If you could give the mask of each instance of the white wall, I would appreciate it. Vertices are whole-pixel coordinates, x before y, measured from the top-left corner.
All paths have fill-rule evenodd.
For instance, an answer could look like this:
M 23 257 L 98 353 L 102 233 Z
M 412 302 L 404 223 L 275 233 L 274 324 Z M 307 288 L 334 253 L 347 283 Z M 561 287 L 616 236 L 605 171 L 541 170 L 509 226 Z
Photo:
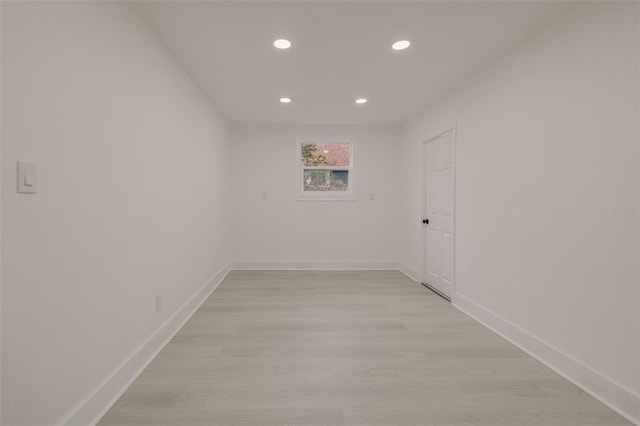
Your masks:
M 400 259 L 414 269 L 420 270 L 420 143 L 457 121 L 456 274 L 455 303 L 632 418 L 640 419 L 639 283 L 638 262 L 639 227 L 638 118 L 638 3 L 602 2 L 579 6 L 524 43 L 485 72 L 478 75 L 407 123 L 404 129 L 402 158 L 405 165 Z
M 630 416 L 638 417 L 640 317 L 638 226 L 638 6 L 594 3 L 576 9 L 405 125 L 401 146 L 395 129 L 386 127 L 233 126 L 230 154 L 223 121 L 125 3 L 2 2 L 2 424 L 59 424 L 74 416 L 131 355 L 229 262 L 232 230 L 234 259 L 239 266 L 343 266 L 392 265 L 399 259 L 412 271 L 420 270 L 420 143 L 457 120 L 457 280 L 454 302 Z M 295 142 L 298 136 L 355 136 L 358 201 L 350 202 L 295 202 Z M 30 196 L 15 194 L 17 159 L 39 163 L 39 194 Z M 155 294 L 164 294 L 164 310 L 154 313 Z M 612 209 L 636 215 L 610 217 Z
M 132 354 L 228 263 L 230 258 L 228 225 L 228 150 L 225 125 L 217 113 L 141 22 L 128 4 L 120 2 L 2 2 L 2 417 L 3 424 L 28 425 L 55 425 L 69 419 Z M 39 192 L 35 195 L 16 195 L 16 160 L 38 163 Z M 164 309 L 155 313 L 155 294 L 164 294 Z
M 360 268 L 395 265 L 398 256 L 395 251 L 397 190 L 397 169 L 399 137 L 396 129 L 388 127 L 328 127 L 262 126 L 236 125 L 231 128 L 232 152 L 233 223 L 234 246 L 233 257 L 237 267 L 257 267 Z M 355 138 L 354 169 L 357 197 L 357 201 L 296 201 L 296 150 L 298 138 L 309 136 L 342 136 Z M 266 193 L 266 200 L 262 199 L 262 192 Z M 370 193 L 374 193 L 374 200 L 370 200 Z

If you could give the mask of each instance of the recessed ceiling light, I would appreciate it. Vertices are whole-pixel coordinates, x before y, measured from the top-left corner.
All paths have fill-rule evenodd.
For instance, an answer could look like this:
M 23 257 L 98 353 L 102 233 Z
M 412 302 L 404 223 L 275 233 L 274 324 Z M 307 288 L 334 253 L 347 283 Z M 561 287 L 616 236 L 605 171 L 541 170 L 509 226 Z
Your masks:
M 393 42 L 392 48 L 395 50 L 403 50 L 409 47 L 411 43 L 407 40 L 401 40 L 394 43 Z
M 291 48 L 291 43 L 289 40 L 283 39 L 279 39 L 273 42 L 274 46 L 279 49 L 288 49 L 290 46 Z
M 292 100 L 290 98 L 284 97 L 282 98 L 280 98 L 280 102 L 283 103 L 290 103 Z
M 355 103 L 359 104 L 363 104 L 367 103 L 367 99 L 363 98 L 360 98 L 356 100 Z

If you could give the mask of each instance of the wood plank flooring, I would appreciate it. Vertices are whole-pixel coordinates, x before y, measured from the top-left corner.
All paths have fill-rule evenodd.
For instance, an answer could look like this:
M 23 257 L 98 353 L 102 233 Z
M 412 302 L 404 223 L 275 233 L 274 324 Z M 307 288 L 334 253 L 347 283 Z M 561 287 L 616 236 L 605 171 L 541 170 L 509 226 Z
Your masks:
M 369 271 L 365 272 L 233 271 L 98 424 L 104 426 L 328 425 L 540 426 L 610 426 L 632 424 L 498 336 L 477 323 L 428 290 L 395 271 Z

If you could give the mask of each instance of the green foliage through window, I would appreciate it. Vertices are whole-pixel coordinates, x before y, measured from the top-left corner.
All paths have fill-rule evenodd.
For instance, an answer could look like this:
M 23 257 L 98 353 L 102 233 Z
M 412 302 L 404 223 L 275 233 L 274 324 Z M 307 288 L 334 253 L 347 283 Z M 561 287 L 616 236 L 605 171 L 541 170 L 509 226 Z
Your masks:
M 346 191 L 348 188 L 348 170 L 311 169 L 304 170 L 303 183 L 305 191 Z

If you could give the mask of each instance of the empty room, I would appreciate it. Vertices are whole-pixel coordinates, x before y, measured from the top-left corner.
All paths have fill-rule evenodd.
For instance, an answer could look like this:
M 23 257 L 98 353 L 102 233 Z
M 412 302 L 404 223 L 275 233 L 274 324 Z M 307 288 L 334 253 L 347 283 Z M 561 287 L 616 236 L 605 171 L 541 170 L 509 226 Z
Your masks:
M 628 1 L 0 1 L 1 155 L 0 424 L 10 426 L 426 425 L 431 426 L 640 426 L 640 2 Z

